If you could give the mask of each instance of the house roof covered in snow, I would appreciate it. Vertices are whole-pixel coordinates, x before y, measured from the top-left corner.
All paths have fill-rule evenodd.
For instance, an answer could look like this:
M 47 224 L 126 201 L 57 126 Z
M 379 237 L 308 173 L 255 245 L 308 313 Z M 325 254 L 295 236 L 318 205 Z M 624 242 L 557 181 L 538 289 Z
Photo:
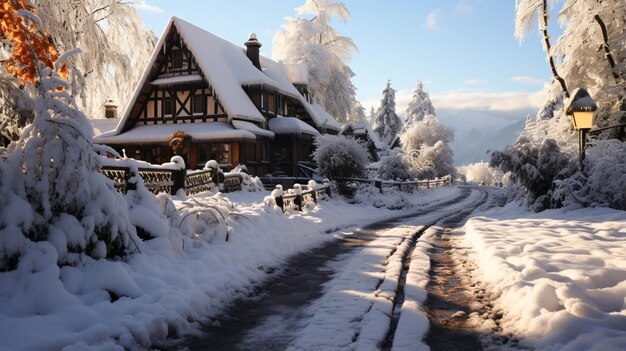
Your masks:
M 341 128 L 337 121 L 318 105 L 309 103 L 292 84 L 308 84 L 308 68 L 302 64 L 288 65 L 260 56 L 262 71 L 255 67 L 246 54 L 246 49 L 227 41 L 177 17 L 172 17 L 158 42 L 131 100 L 113 134 L 121 134 L 135 103 L 142 92 L 143 87 L 148 83 L 156 86 L 195 82 L 206 78 L 212 87 L 230 121 L 239 120 L 253 122 L 264 122 L 265 118 L 254 104 L 244 89 L 247 86 L 260 86 L 297 99 L 303 106 L 318 128 L 337 131 Z M 174 26 L 196 60 L 201 71 L 201 75 L 155 79 L 149 82 L 152 69 L 169 33 Z M 238 123 L 234 127 L 249 130 L 249 125 Z
M 204 123 L 200 123 L 148 125 L 137 126 L 130 130 L 124 133 L 116 135 L 112 133 L 105 133 L 93 138 L 96 143 L 111 144 L 124 144 L 136 142 L 151 143 L 159 143 L 166 142 L 171 134 L 177 131 L 183 131 L 195 141 L 222 141 L 236 139 L 242 139 L 256 140 L 255 134 L 247 130 L 237 129 L 227 122 L 208 122 Z
M 384 145 L 377 134 L 373 130 L 369 124 L 365 122 L 349 122 L 341 129 L 340 134 L 345 135 L 348 130 L 352 130 L 354 135 L 367 135 L 372 142 L 374 146 L 377 150 L 384 150 Z
M 268 125 L 270 130 L 277 134 L 291 134 L 295 135 L 306 134 L 317 136 L 321 134 L 315 129 L 308 124 L 297 118 L 291 117 L 286 117 L 278 116 L 280 117 L 273 118 L 269 120 Z

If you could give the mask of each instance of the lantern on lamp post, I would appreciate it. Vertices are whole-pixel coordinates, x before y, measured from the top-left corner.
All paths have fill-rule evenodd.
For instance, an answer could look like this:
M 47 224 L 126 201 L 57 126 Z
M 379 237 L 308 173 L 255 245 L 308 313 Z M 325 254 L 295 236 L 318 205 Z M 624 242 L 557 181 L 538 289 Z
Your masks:
M 572 117 L 573 126 L 579 133 L 579 159 L 581 170 L 584 169 L 583 163 L 585 156 L 585 151 L 586 133 L 592 128 L 594 113 L 597 109 L 597 106 L 590 94 L 584 89 L 578 88 L 573 93 L 566 107 L 566 113 Z

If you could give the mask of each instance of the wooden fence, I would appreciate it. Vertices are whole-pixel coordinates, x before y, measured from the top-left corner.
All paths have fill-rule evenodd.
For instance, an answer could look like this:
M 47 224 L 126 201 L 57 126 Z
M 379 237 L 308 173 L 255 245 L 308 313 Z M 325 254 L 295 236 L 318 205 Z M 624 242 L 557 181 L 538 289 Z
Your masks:
M 187 196 L 193 195 L 210 190 L 213 183 L 219 187 L 220 191 L 227 192 L 241 191 L 241 186 L 243 182 L 243 177 L 238 174 L 226 174 L 218 173 L 216 177 L 213 169 L 206 169 L 199 171 L 187 172 L 186 169 L 152 168 L 137 168 L 138 172 L 138 178 L 133 168 L 122 166 L 114 166 L 106 165 L 99 171 L 104 175 L 113 181 L 115 188 L 121 193 L 126 194 L 128 190 L 135 190 L 137 180 L 141 180 L 146 189 L 155 194 L 164 192 L 174 196 L 181 188 Z
M 302 207 L 309 203 L 318 203 L 318 201 L 326 198 L 331 197 L 330 182 L 326 181 L 323 186 L 310 188 L 306 187 L 309 189 L 302 191 L 300 184 L 294 184 L 294 188 L 291 192 L 283 193 L 283 195 L 274 197 L 276 205 L 280 207 L 284 213 L 286 209 L 292 208 L 302 212 Z
M 427 180 L 401 181 L 394 181 L 374 179 L 348 178 L 335 178 L 334 180 L 338 183 L 338 187 L 345 190 L 350 189 L 351 182 L 353 184 L 359 183 L 362 184 L 370 184 L 377 188 L 382 194 L 384 189 L 396 189 L 405 192 L 412 192 L 419 190 L 439 187 L 449 185 L 452 183 L 452 177 L 449 175 L 444 177 Z

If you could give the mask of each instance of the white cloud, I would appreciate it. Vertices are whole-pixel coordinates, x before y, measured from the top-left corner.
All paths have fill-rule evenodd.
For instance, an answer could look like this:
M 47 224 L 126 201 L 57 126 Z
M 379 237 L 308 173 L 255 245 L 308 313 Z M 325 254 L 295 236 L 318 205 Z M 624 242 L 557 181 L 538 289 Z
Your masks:
M 466 85 L 480 85 L 487 84 L 488 82 L 488 81 L 480 79 L 468 79 L 463 82 Z
M 518 82 L 525 84 L 532 85 L 540 85 L 545 84 L 545 80 L 538 78 L 530 76 L 514 76 L 510 78 L 511 81 Z
M 141 0 L 133 3 L 134 7 L 139 10 L 142 10 L 155 13 L 161 13 L 165 11 L 160 7 L 148 4 L 146 0 Z
M 456 8 L 456 12 L 458 13 L 465 14 L 470 14 L 472 11 L 472 7 L 465 1 L 461 1 L 457 4 Z
M 426 16 L 425 23 L 424 23 L 427 28 L 431 30 L 435 30 L 439 29 L 438 21 L 438 17 L 440 13 L 440 9 L 436 9 L 432 11 Z
M 436 109 L 457 110 L 491 111 L 498 112 L 521 110 L 530 108 L 534 108 L 538 109 L 543 103 L 547 95 L 548 85 L 545 85 L 541 90 L 533 92 L 523 92 L 519 91 L 507 92 L 485 92 L 453 91 L 431 95 L 432 102 Z
M 489 112 L 496 113 L 503 116 L 519 117 L 519 111 L 538 110 L 545 100 L 548 91 L 549 85 L 545 84 L 541 90 L 530 92 L 517 91 L 505 92 L 452 91 L 441 93 L 431 93 L 431 99 L 436 110 L 455 112 Z M 403 115 L 411 98 L 412 90 L 401 90 L 396 92 L 396 111 L 399 115 Z M 361 101 L 368 114 L 372 106 L 376 110 L 380 105 L 380 98 L 372 98 Z

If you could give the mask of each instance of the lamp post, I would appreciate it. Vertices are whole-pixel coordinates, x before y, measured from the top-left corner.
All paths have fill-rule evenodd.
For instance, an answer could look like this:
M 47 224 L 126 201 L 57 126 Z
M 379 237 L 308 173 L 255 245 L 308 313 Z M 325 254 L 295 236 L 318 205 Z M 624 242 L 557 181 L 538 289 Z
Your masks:
M 579 159 L 581 170 L 584 170 L 583 162 L 585 157 L 585 151 L 586 133 L 592 128 L 594 113 L 597 109 L 597 106 L 590 94 L 584 89 L 578 88 L 573 93 L 566 107 L 566 113 L 572 116 L 573 127 L 579 132 Z

